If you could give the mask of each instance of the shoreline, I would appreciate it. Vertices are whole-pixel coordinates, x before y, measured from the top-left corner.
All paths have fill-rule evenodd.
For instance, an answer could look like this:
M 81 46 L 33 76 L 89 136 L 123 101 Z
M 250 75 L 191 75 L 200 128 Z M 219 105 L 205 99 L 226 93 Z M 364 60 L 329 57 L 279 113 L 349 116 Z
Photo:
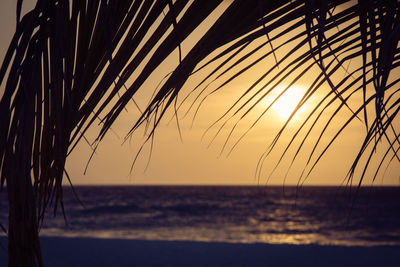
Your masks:
M 78 266 L 116 266 L 120 267 L 137 266 L 225 266 L 274 266 L 285 267 L 294 266 L 298 267 L 307 266 L 324 266 L 328 267 L 339 266 L 361 266 L 365 267 L 380 266 L 390 267 L 399 266 L 400 246 L 356 247 L 309 245 L 276 245 L 260 243 L 247 244 L 239 243 L 196 242 L 182 241 L 155 241 L 120 239 L 48 237 L 41 237 L 41 242 L 45 265 L 51 267 Z M 7 258 L 5 251 L 0 250 L 0 265 L 6 264 Z

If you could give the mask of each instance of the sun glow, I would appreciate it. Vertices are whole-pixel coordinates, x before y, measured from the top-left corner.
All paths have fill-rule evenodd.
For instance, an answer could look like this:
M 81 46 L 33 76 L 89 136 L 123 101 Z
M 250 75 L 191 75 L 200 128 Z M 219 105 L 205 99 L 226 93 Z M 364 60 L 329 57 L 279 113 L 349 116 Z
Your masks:
M 281 119 L 288 119 L 292 113 L 296 108 L 296 107 L 301 100 L 304 95 L 305 91 L 303 87 L 297 86 L 293 86 L 280 96 L 279 95 L 283 90 L 283 88 L 274 96 L 275 98 L 279 96 L 279 97 L 276 101 L 271 108 Z M 302 111 L 305 107 L 304 104 L 296 113 L 296 114 Z

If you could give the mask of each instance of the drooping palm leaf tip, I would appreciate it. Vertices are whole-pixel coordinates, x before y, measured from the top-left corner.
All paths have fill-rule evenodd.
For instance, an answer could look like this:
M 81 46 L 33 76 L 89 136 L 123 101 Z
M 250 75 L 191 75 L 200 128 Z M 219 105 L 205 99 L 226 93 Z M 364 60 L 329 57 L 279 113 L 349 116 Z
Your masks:
M 92 145 L 94 150 L 128 103 L 142 87 L 143 83 L 174 50 L 179 50 L 179 64 L 159 89 L 129 134 L 143 124 L 150 124 L 150 138 L 168 108 L 176 107 L 175 100 L 188 77 L 202 67 L 207 68 L 214 62 L 218 63 L 196 88 L 198 104 L 211 93 L 206 91 L 206 85 L 220 79 L 222 84 L 215 92 L 267 57 L 272 59 L 257 79 L 216 123 L 235 119 L 235 125 L 247 117 L 255 104 L 265 98 L 281 84 L 291 85 L 312 71 L 313 80 L 295 112 L 325 85 L 331 89 L 305 118 L 282 154 L 282 159 L 297 140 L 301 140 L 292 159 L 293 163 L 316 124 L 324 124 L 312 151 L 308 157 L 306 177 L 337 136 L 354 120 L 363 120 L 366 130 L 365 140 L 349 172 L 349 182 L 363 155 L 367 156 L 359 180 L 360 184 L 380 140 L 387 142 L 389 147 L 380 162 L 378 169 L 387 161 L 398 160 L 399 139 L 397 114 L 400 108 L 398 78 L 393 73 L 398 68 L 399 56 L 397 45 L 400 35 L 400 11 L 398 1 L 259 1 L 237 0 L 225 5 L 226 10 L 222 14 L 186 55 L 182 56 L 180 45 L 223 1 L 88 1 L 80 0 L 70 1 L 38 0 L 35 8 L 20 19 L 21 1 L 17 3 L 17 24 L 16 31 L 0 69 L 0 82 L 2 91 L 0 106 L 0 157 L 1 185 L 7 184 L 9 207 L 9 266 L 43 266 L 37 230 L 48 207 L 53 202 L 54 213 L 59 205 L 63 210 L 62 186 L 66 158 L 92 124 L 99 121 L 102 127 L 96 142 Z M 320 140 L 333 119 L 343 108 L 350 112 L 348 119 L 328 144 L 317 154 Z M 262 162 L 275 147 L 293 116 L 293 113 L 260 160 L 258 174 L 262 166 Z M 232 69 L 234 65 L 257 53 L 258 57 L 238 71 Z M 350 98 L 360 92 L 364 100 L 355 108 L 347 103 Z M 368 106 L 375 105 L 375 116 L 368 116 Z M 322 115 L 327 113 L 332 119 L 321 123 Z M 249 49 L 252 43 L 261 40 L 262 45 Z M 289 52 L 280 57 L 280 50 L 290 47 Z M 265 115 L 266 110 L 254 121 L 253 126 Z M 232 150 L 242 137 L 231 146 Z M 129 78 L 134 80 L 126 87 Z

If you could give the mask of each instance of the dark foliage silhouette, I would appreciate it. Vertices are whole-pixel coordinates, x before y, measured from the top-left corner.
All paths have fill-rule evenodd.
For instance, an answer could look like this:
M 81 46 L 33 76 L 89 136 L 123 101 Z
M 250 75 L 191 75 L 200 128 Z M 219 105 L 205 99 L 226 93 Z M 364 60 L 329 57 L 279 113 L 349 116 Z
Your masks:
M 330 115 L 333 119 L 341 109 L 348 109 L 352 112 L 320 155 L 313 159 L 314 149 L 307 162 L 311 170 L 336 138 L 353 120 L 363 120 L 366 130 L 363 144 L 349 172 L 348 179 L 352 179 L 361 159 L 365 157 L 359 179 L 360 184 L 373 157 L 375 149 L 381 141 L 389 145 L 384 157 L 378 159 L 380 168 L 386 162 L 398 160 L 399 138 L 397 119 L 400 107 L 398 83 L 399 79 L 393 73 L 399 66 L 400 10 L 398 1 L 258 1 L 238 0 L 228 3 L 225 11 L 183 58 L 180 45 L 223 1 L 156 1 L 76 0 L 70 1 L 38 0 L 34 9 L 20 18 L 22 0 L 17 0 L 17 27 L 0 69 L 0 82 L 2 90 L 0 105 L 0 161 L 1 185 L 7 184 L 9 207 L 9 266 L 43 266 L 38 235 L 38 229 L 48 208 L 63 208 L 62 180 L 67 156 L 84 137 L 85 131 L 99 120 L 102 128 L 93 146 L 94 150 L 128 103 L 142 87 L 147 78 L 175 49 L 179 51 L 179 64 L 158 90 L 128 135 L 145 123 L 149 128 L 148 141 L 168 108 L 175 108 L 178 94 L 188 77 L 201 66 L 208 66 L 214 62 L 219 63 L 198 86 L 200 96 L 201 86 L 208 83 L 217 71 L 225 71 L 216 79 L 223 79 L 226 85 L 264 57 L 271 55 L 275 58 L 260 77 L 249 87 L 220 120 L 242 120 L 254 106 L 252 101 L 259 101 L 281 84 L 293 84 L 312 69 L 318 71 L 295 112 L 326 83 L 331 89 L 304 120 L 284 152 L 283 157 L 295 138 L 306 140 L 322 114 L 335 104 L 339 103 Z M 229 70 L 235 63 L 260 51 L 264 54 L 240 71 Z M 352 94 L 363 94 L 363 100 L 355 110 L 346 103 Z M 291 116 L 281 130 L 262 159 L 272 150 L 289 123 Z M 262 37 L 265 43 L 244 53 L 247 46 Z M 282 57 L 275 56 L 289 44 L 291 50 Z M 269 78 L 262 89 L 254 89 L 265 77 Z M 352 69 L 346 68 L 352 60 L 362 62 Z M 368 108 L 374 105 L 374 116 L 368 116 Z M 129 78 L 135 79 L 129 87 L 124 86 Z M 330 119 L 318 135 L 323 136 Z M 301 54 L 292 57 L 300 49 Z M 278 31 L 270 36 L 272 30 Z

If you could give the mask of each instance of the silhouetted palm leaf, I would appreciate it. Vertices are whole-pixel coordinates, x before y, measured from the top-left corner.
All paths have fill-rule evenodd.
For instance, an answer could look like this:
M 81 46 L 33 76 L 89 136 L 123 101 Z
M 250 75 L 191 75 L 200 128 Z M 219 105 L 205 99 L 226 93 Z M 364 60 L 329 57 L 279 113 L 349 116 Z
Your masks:
M 286 157 L 295 140 L 301 140 L 291 161 L 294 162 L 311 132 L 319 137 L 308 157 L 304 175 L 308 175 L 340 133 L 354 120 L 361 120 L 365 123 L 366 133 L 364 142 L 349 172 L 350 181 L 363 156 L 367 157 L 359 182 L 360 184 L 379 141 L 386 141 L 390 145 L 378 167 L 386 160 L 398 159 L 399 141 L 398 125 L 394 123 L 400 108 L 398 80 L 392 72 L 399 67 L 400 10 L 397 1 L 253 1 L 237 0 L 229 4 L 225 11 L 183 58 L 180 45 L 219 5 L 222 1 L 105 1 L 73 1 L 39 0 L 34 9 L 19 19 L 22 0 L 17 3 L 17 28 L 0 70 L 0 83 L 4 90 L 0 103 L 0 157 L 1 185 L 7 184 L 10 211 L 9 224 L 9 266 L 25 266 L 42 265 L 39 242 L 37 232 L 49 203 L 54 203 L 54 212 L 59 204 L 63 209 L 61 185 L 67 156 L 97 119 L 103 125 L 93 149 L 95 149 L 123 110 L 139 90 L 147 79 L 175 49 L 179 51 L 179 64 L 157 91 L 130 133 L 143 124 L 147 124 L 149 141 L 167 109 L 180 106 L 176 102 L 177 96 L 190 75 L 204 67 L 209 72 L 196 88 L 198 103 L 207 97 L 207 84 L 218 80 L 223 82 L 215 91 L 227 85 L 267 57 L 271 62 L 249 88 L 244 89 L 243 94 L 215 124 L 235 121 L 231 133 L 243 119 L 251 120 L 248 115 L 255 105 L 275 91 L 280 84 L 288 88 L 305 75 L 314 77 L 303 98 L 259 161 L 258 175 L 265 158 L 276 146 L 295 112 L 327 84 L 331 89 L 305 118 L 280 158 Z M 352 113 L 321 152 L 317 152 L 325 132 L 339 112 L 344 109 Z M 355 107 L 347 102 L 356 94 L 363 94 L 363 101 Z M 244 60 L 253 60 L 238 71 L 231 68 Z M 368 109 L 372 103 L 375 107 L 375 115 L 368 119 Z M 253 121 L 253 127 L 266 113 L 270 106 Z M 325 122 L 320 119 L 326 112 L 331 119 Z M 348 63 L 357 60 L 361 63 L 351 68 Z M 134 80 L 129 87 L 125 86 L 129 78 Z M 249 45 L 264 40 L 258 47 Z M 229 136 L 223 149 L 229 146 Z M 322 124 L 322 130 L 313 127 Z M 234 148 L 241 137 L 229 149 Z

